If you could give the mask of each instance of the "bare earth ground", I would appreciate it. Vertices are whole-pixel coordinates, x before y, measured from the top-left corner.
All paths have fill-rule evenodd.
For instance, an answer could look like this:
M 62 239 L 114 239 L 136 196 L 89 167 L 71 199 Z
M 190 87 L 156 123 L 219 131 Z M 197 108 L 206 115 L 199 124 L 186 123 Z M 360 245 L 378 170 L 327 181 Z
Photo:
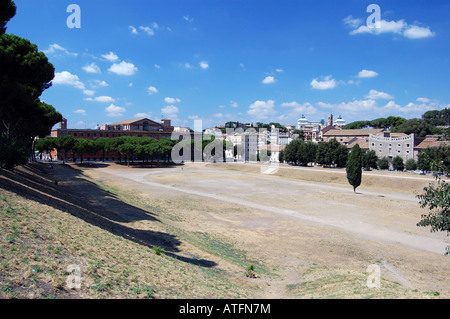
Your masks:
M 270 298 L 318 298 L 325 297 L 348 298 L 420 298 L 432 296 L 434 291 L 444 298 L 450 297 L 450 257 L 444 256 L 445 248 L 450 242 L 445 233 L 431 233 L 428 229 L 415 226 L 424 210 L 420 209 L 416 196 L 432 179 L 426 176 L 373 172 L 364 172 L 362 184 L 354 194 L 346 179 L 344 170 L 282 166 L 273 174 L 264 174 L 261 166 L 249 164 L 222 164 L 190 163 L 176 168 L 135 168 L 111 164 L 104 167 L 83 170 L 87 176 L 109 186 L 133 191 L 143 202 L 156 203 L 173 214 L 173 225 L 188 232 L 202 233 L 246 253 L 246 261 L 251 261 L 256 267 L 259 278 L 246 280 L 244 284 L 253 287 L 253 297 Z M 228 257 L 215 256 L 214 262 L 232 276 L 241 276 L 243 265 Z M 378 265 L 381 275 L 381 287 L 369 289 L 367 285 L 369 265 Z M 179 248 L 186 253 L 201 252 L 191 244 Z M 136 227 L 146 227 L 137 222 Z

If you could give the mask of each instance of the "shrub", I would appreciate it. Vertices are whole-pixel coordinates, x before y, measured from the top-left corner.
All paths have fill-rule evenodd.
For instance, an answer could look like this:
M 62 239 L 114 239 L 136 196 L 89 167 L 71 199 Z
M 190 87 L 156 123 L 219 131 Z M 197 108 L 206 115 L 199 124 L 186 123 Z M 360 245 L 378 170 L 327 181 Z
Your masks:
M 377 164 L 378 168 L 382 170 L 389 169 L 389 162 L 387 158 L 385 157 L 381 158 L 377 161 Z
M 417 169 L 417 164 L 415 160 L 413 159 L 408 159 L 405 164 L 406 170 L 408 170 L 413 171 Z
M 405 167 L 404 164 L 403 160 L 400 156 L 396 156 L 393 160 L 393 166 L 394 170 L 399 171 L 403 171 Z

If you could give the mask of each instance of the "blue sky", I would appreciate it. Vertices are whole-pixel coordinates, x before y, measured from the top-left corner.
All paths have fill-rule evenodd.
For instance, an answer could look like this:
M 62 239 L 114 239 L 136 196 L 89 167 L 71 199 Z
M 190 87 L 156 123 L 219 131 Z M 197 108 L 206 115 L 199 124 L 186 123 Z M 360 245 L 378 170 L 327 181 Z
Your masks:
M 29 39 L 45 53 L 57 71 L 52 86 L 40 98 L 52 105 L 67 118 L 70 128 L 89 128 L 126 119 L 145 117 L 158 121 L 163 117 L 171 118 L 174 125 L 194 127 L 194 119 L 202 119 L 204 128 L 230 121 L 294 124 L 303 113 L 311 122 L 326 119 L 329 114 L 340 115 L 348 122 L 396 115 L 408 118 L 419 117 L 428 110 L 450 107 L 450 2 L 444 1 L 283 0 L 90 0 L 16 0 L 17 14 L 9 23 L 7 32 Z M 77 4 L 81 10 L 81 28 L 69 28 L 66 21 L 73 12 L 66 12 L 69 4 Z M 373 13 L 366 9 L 372 2 L 380 7 L 381 19 L 379 28 L 368 28 L 367 18 Z

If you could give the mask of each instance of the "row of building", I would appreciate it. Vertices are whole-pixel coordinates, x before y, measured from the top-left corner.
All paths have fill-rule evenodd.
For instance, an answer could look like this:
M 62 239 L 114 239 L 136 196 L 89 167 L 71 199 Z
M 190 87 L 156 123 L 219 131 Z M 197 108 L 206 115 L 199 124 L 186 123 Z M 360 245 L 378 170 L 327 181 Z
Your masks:
M 411 158 L 417 160 L 419 154 L 423 149 L 450 143 L 445 141 L 440 141 L 440 136 L 428 136 L 424 138 L 418 138 L 413 134 L 395 133 L 381 129 L 342 129 L 346 122 L 339 116 L 335 122 L 331 113 L 326 122 L 309 122 L 303 115 L 298 121 L 297 126 L 287 124 L 281 131 L 273 126 L 268 129 L 261 130 L 245 124 L 231 131 L 227 131 L 224 126 L 217 126 L 203 130 L 203 134 L 210 134 L 219 139 L 224 139 L 240 147 L 238 154 L 235 158 L 232 150 L 227 150 L 225 156 L 229 158 L 234 158 L 245 161 L 256 160 L 258 154 L 269 151 L 271 161 L 278 161 L 279 155 L 289 143 L 300 137 L 299 130 L 303 133 L 304 140 L 316 143 L 326 142 L 335 139 L 350 150 L 356 143 L 364 150 L 374 150 L 379 158 L 387 157 L 390 162 L 397 156 L 402 157 L 405 162 Z M 191 128 L 173 127 L 170 119 L 162 119 L 159 123 L 147 118 L 127 120 L 100 126 L 94 129 L 68 129 L 66 118 L 61 122 L 59 128 L 52 130 L 51 136 L 55 137 L 69 135 L 74 137 L 95 140 L 101 138 L 113 138 L 123 136 L 147 137 L 158 139 L 166 137 L 172 137 L 173 133 L 192 133 Z M 108 153 L 105 158 L 113 160 L 117 159 L 118 154 Z M 99 158 L 99 154 L 89 154 L 91 158 Z

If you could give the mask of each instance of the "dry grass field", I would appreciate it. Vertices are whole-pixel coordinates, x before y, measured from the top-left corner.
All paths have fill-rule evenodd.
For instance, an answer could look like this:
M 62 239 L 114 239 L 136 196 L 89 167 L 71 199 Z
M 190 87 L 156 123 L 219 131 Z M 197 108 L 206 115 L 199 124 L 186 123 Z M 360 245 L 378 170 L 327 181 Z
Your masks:
M 416 197 L 431 180 L 429 176 L 383 172 L 364 172 L 362 184 L 354 194 L 343 170 L 303 167 L 282 166 L 272 174 L 264 174 L 264 166 L 232 163 L 191 163 L 181 166 L 148 168 L 98 163 L 92 166 L 58 165 L 52 170 L 41 164 L 31 164 L 12 172 L 0 170 L 0 296 L 4 298 L 336 298 L 450 298 L 450 257 L 443 254 L 450 241 L 446 235 L 415 226 L 424 210 L 420 209 Z M 71 289 L 67 287 L 68 265 L 78 265 L 81 270 L 81 289 Z M 368 288 L 369 268 L 374 265 L 380 270 L 380 287 Z M 257 278 L 247 278 L 244 273 L 249 265 L 254 265 Z

